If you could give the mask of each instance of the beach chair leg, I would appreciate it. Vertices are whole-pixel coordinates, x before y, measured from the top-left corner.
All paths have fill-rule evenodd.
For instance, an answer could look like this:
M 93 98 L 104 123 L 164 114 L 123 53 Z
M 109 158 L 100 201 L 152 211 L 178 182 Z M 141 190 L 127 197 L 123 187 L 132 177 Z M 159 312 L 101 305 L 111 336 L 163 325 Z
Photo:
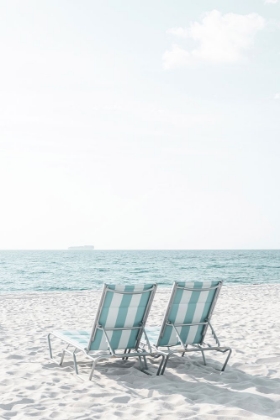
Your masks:
M 203 350 L 201 350 L 201 352 L 203 360 L 204 365 L 206 366 L 206 360 L 205 355 Z
M 161 374 L 162 376 L 164 374 L 167 363 L 169 359 L 169 355 L 168 354 L 165 358 L 165 360 L 162 367 Z
M 181 357 L 185 357 L 184 356 L 186 352 L 186 351 L 183 351 Z M 187 350 L 188 346 L 188 344 L 187 344 L 184 346 L 185 350 Z
M 126 349 L 125 351 L 125 355 L 127 353 L 130 353 L 131 349 Z M 128 359 L 128 357 L 123 357 L 122 360 L 127 361 Z
M 143 369 L 143 364 L 141 356 L 138 356 L 139 361 L 140 365 L 140 370 L 143 371 L 144 367 Z
M 140 364 L 140 370 L 145 373 L 147 374 L 151 374 L 147 371 L 149 370 L 148 367 L 147 363 L 146 356 L 141 356 L 142 355 L 138 356 L 138 357 Z
M 62 366 L 65 354 L 65 350 L 63 350 L 59 365 Z
M 69 346 L 68 344 L 65 350 L 63 350 L 59 365 L 62 366 L 64 359 L 65 354 Z
M 144 364 L 144 369 L 147 370 L 148 370 L 147 359 L 146 361 L 146 356 L 143 356 Z
M 224 352 L 227 352 L 228 350 L 228 354 L 223 366 L 221 370 L 223 372 L 225 369 L 227 365 L 227 364 L 232 352 L 232 349 L 229 348 L 229 349 Z
M 104 359 L 104 357 L 102 358 L 103 357 L 98 357 L 93 361 L 91 371 L 89 376 L 89 380 L 91 381 L 94 373 L 95 368 L 99 360 Z
M 107 360 L 111 358 L 110 356 L 101 356 L 97 357 L 94 361 L 91 357 L 91 360 L 93 360 L 91 371 L 89 377 L 90 382 L 92 378 L 94 373 L 95 368 L 98 362 L 98 361 L 103 360 Z
M 50 358 L 56 362 L 59 366 L 62 366 L 66 350 L 69 346 L 69 344 L 65 350 L 63 350 L 61 358 L 59 362 L 53 358 L 53 354 L 51 344 L 51 340 L 50 336 L 51 334 L 52 333 L 48 334 L 47 339 L 48 337 L 48 342 Z
M 78 367 L 76 357 L 75 351 L 77 350 L 75 350 L 72 352 L 74 365 L 75 372 L 78 376 L 79 373 L 78 372 Z
M 96 364 L 96 361 L 93 361 L 91 371 L 89 377 L 90 382 L 92 378 L 92 376 L 93 376 Z
M 162 374 L 161 371 L 163 364 L 165 360 L 165 356 L 162 354 L 163 355 L 157 355 L 157 357 L 161 357 L 160 356 L 162 357 L 162 359 L 160 363 L 158 368 L 157 373 L 156 375 L 158 376 Z
M 51 343 L 50 336 L 52 334 L 49 333 L 47 337 L 48 341 L 49 350 L 50 358 L 52 359 L 53 358 L 52 353 Z

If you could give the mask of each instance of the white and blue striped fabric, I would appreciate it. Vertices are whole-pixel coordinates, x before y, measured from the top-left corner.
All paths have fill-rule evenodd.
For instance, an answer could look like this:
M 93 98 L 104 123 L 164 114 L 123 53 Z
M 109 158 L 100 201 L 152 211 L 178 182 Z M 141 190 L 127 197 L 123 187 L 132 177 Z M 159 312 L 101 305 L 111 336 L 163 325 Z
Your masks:
M 104 287 L 100 303 L 92 330 L 91 334 L 87 331 L 55 331 L 54 334 L 68 343 L 87 352 L 102 350 L 108 350 L 108 343 L 102 327 L 105 330 L 111 346 L 112 350 L 129 349 L 136 349 L 140 341 L 142 329 L 145 323 L 156 288 L 156 284 L 134 285 L 110 285 L 106 284 Z
M 191 344 L 202 344 L 205 325 L 179 326 L 179 324 L 192 324 L 206 322 L 211 312 L 213 302 L 222 284 L 220 281 L 196 281 L 194 282 L 175 282 L 173 288 L 173 292 L 167 307 L 166 315 L 164 319 L 156 345 L 158 347 L 165 347 L 174 346 L 180 344 L 175 329 L 169 324 L 174 324 L 184 345 Z

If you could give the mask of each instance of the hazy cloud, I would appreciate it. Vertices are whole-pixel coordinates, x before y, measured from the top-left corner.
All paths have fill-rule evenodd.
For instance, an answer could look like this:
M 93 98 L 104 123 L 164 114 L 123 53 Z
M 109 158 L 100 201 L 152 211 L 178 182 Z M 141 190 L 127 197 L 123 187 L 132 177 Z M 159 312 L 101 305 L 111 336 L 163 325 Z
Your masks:
M 244 51 L 248 50 L 253 46 L 256 33 L 264 28 L 266 20 L 256 13 L 245 15 L 230 13 L 222 15 L 219 11 L 213 10 L 205 15 L 200 22 L 192 22 L 189 28 L 172 28 L 167 30 L 167 33 L 182 39 L 189 39 L 199 44 L 193 49 L 187 49 L 175 44 L 163 54 L 163 63 L 165 69 L 169 69 L 183 67 L 195 62 L 233 63 L 238 61 L 243 57 Z

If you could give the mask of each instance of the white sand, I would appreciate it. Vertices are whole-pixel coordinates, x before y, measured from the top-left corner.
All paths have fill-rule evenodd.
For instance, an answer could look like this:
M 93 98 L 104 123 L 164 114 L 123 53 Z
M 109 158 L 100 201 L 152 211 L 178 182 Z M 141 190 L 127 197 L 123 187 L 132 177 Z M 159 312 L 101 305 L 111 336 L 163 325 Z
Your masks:
M 136 361 L 103 363 L 98 366 L 92 383 L 86 379 L 90 369 L 85 364 L 82 369 L 83 381 L 73 373 L 71 358 L 65 358 L 65 365 L 62 369 L 49 359 L 46 339 L 47 333 L 55 329 L 89 329 L 100 297 L 100 292 L 0 295 L 1 314 L 0 323 L 0 419 L 7 419 L 126 419 L 237 419 L 250 418 L 255 419 L 280 418 L 280 285 L 267 286 L 224 286 L 212 320 L 221 343 L 233 347 L 233 353 L 225 373 L 221 374 L 215 369 L 221 365 L 224 355 L 212 358 L 212 352 L 208 354 L 208 365 L 203 367 L 201 358 L 196 355 L 183 359 L 174 359 L 170 361 L 164 376 L 148 376 L 138 370 Z M 148 324 L 159 324 L 170 292 L 159 290 L 157 293 Z M 152 361 L 150 370 L 155 374 L 157 362 Z

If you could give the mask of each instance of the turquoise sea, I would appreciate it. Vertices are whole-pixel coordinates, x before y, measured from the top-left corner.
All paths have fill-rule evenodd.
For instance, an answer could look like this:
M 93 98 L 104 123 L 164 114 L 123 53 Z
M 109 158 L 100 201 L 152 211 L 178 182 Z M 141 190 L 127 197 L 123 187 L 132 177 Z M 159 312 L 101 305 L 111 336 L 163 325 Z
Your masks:
M 100 288 L 104 282 L 125 284 L 134 283 L 156 282 L 159 286 L 170 287 L 175 280 L 187 281 L 191 280 L 223 279 L 226 284 L 247 284 L 280 283 L 280 250 L 209 250 L 193 251 L 189 250 L 155 251 L 68 251 L 0 251 L 0 293 L 43 291 L 62 291 L 87 290 Z

